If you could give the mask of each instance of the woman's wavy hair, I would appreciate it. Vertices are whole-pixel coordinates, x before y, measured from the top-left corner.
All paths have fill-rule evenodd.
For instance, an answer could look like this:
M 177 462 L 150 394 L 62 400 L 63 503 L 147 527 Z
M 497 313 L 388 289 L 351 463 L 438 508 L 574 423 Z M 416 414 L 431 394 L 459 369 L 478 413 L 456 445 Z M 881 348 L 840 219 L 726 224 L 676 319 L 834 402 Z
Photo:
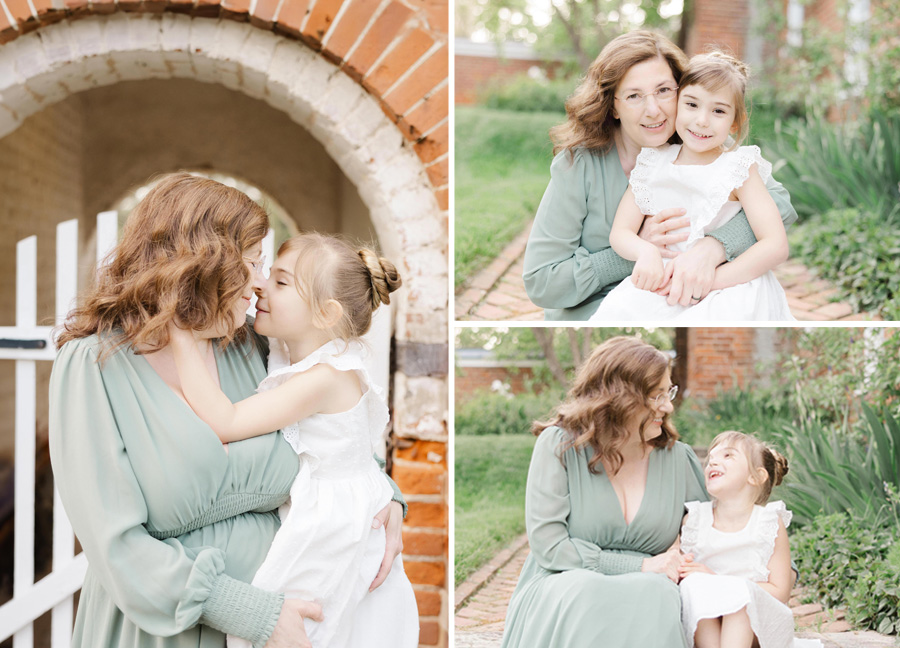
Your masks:
M 679 95 L 688 87 L 694 85 L 699 86 L 710 92 L 716 92 L 724 87 L 732 92 L 734 107 L 733 143 L 727 150 L 732 151 L 737 149 L 749 133 L 749 116 L 746 104 L 746 92 L 751 72 L 747 65 L 735 57 L 720 51 L 713 50 L 707 53 L 695 55 L 689 61 L 681 80 Z
M 586 75 L 566 103 L 567 122 L 551 128 L 550 136 L 554 146 L 554 155 L 563 150 L 569 151 L 579 147 L 599 151 L 607 151 L 613 140 L 613 134 L 618 125 L 618 119 L 614 117 L 614 95 L 622 79 L 633 66 L 656 57 L 662 57 L 670 66 L 676 85 L 680 84 L 683 71 L 688 61 L 683 51 L 663 35 L 647 30 L 636 30 L 616 37 L 605 46 L 589 68 Z
M 390 304 L 390 294 L 400 288 L 402 280 L 394 264 L 367 248 L 355 249 L 339 237 L 312 232 L 295 236 L 282 243 L 277 255 L 292 251 L 298 251 L 294 269 L 295 287 L 310 309 L 322 329 L 327 331 L 332 339 L 354 340 L 366 333 L 370 328 L 374 311 L 382 304 Z M 324 324 L 326 305 L 331 299 L 341 304 L 342 312 L 340 320 L 331 327 Z
M 714 438 L 709 448 L 709 452 L 719 445 L 725 445 L 726 447 L 738 445 L 742 448 L 747 458 L 751 474 L 756 474 L 760 469 L 766 473 L 766 477 L 758 486 L 758 492 L 755 504 L 764 505 L 768 502 L 773 487 L 781 484 L 789 469 L 787 459 L 776 450 L 755 437 L 736 431 L 727 431 L 721 433 Z
M 581 449 L 589 445 L 593 450 L 593 455 L 588 464 L 590 472 L 598 474 L 600 460 L 606 460 L 615 475 L 624 461 L 620 450 L 631 434 L 627 426 L 637 411 L 645 413 L 640 423 L 640 436 L 644 441 L 644 427 L 655 416 L 647 400 L 668 373 L 670 364 L 668 356 L 651 345 L 636 338 L 620 336 L 609 339 L 596 348 L 578 370 L 574 383 L 566 399 L 548 421 L 536 421 L 532 427 L 532 434 L 539 435 L 546 427 L 557 426 L 567 431 L 572 437 L 559 448 L 561 454 L 570 448 Z M 664 417 L 661 435 L 649 441 L 650 445 L 657 448 L 670 448 L 679 437 L 669 418 Z
M 152 352 L 168 344 L 167 324 L 175 319 L 192 330 L 223 330 L 222 345 L 245 339 L 247 328 L 234 321 L 233 306 L 245 291 L 252 273 L 244 258 L 246 251 L 261 241 L 268 230 L 268 218 L 264 210 L 243 193 L 213 180 L 184 173 L 176 173 L 162 177 L 132 212 L 125 225 L 120 241 L 100 267 L 96 282 L 62 325 L 57 341 L 58 349 L 70 340 L 98 334 L 105 343 L 101 358 L 123 345 L 138 347 L 144 352 Z

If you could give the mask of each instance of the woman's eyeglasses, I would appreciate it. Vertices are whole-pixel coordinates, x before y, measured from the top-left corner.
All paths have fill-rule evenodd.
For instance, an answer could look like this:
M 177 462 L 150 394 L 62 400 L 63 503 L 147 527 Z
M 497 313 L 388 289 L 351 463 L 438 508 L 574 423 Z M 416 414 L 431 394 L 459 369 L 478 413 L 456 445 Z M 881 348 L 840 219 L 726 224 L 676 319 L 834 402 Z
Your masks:
M 254 272 L 258 274 L 263 272 L 266 257 L 263 255 L 256 260 L 250 259 L 244 256 L 244 261 L 252 268 Z
M 624 102 L 628 106 L 634 108 L 642 106 L 646 103 L 647 97 L 652 96 L 659 102 L 666 102 L 675 98 L 677 95 L 678 86 L 671 87 L 665 86 L 648 93 L 633 93 L 629 94 L 623 98 L 616 96 L 614 98 Z
M 649 399 L 649 400 L 656 408 L 663 404 L 665 400 L 672 401 L 674 400 L 676 396 L 678 391 L 678 385 L 673 385 L 669 390 Z

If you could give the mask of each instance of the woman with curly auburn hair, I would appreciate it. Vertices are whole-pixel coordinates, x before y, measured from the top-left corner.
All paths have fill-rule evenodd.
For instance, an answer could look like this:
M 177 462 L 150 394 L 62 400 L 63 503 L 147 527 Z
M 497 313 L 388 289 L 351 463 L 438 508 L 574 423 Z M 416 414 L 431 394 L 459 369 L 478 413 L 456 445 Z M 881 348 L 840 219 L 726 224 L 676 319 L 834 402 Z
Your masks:
M 550 421 L 536 422 L 532 430 L 537 436 L 526 485 L 526 525 L 531 549 L 508 607 L 503 648 L 547 648 L 559 646 L 649 647 L 672 648 L 686 645 L 682 629 L 677 581 L 680 558 L 677 540 L 686 501 L 708 500 L 701 465 L 691 449 L 677 440 L 679 436 L 669 420 L 677 388 L 671 384 L 668 356 L 637 338 L 615 337 L 601 344 L 579 369 L 571 390 Z
M 72 646 L 89 648 L 225 648 L 225 633 L 246 639 L 257 648 L 297 648 L 309 646 L 302 617 L 320 618 L 320 606 L 249 585 L 268 551 L 280 523 L 277 509 L 286 501 L 299 467 L 296 454 L 278 431 L 225 446 L 187 404 L 177 372 L 167 326 L 174 322 L 198 336 L 206 368 L 232 402 L 249 397 L 266 374 L 267 340 L 248 327 L 246 317 L 253 292 L 264 289 L 262 241 L 269 227 L 266 213 L 243 193 L 206 178 L 180 173 L 163 177 L 132 212 L 119 244 L 99 271 L 97 280 L 62 326 L 50 384 L 50 448 L 55 484 L 89 563 L 79 602 Z M 388 537 L 383 568 L 374 585 L 387 573 L 399 548 L 402 498 L 394 487 L 395 500 L 378 514 L 377 524 L 386 524 Z
M 587 320 L 608 292 L 630 274 L 634 263 L 623 259 L 610 247 L 609 235 L 616 212 L 641 149 L 675 141 L 676 94 L 687 60 L 683 52 L 663 35 L 639 29 L 613 39 L 603 49 L 566 104 L 567 121 L 551 130 L 555 157 L 551 165 L 551 179 L 536 214 L 525 253 L 523 277 L 529 298 L 544 309 L 547 320 Z M 668 282 L 662 290 L 672 304 L 690 305 L 692 298 L 702 298 L 710 291 L 717 266 L 740 255 L 757 241 L 743 212 L 680 255 L 666 247 L 687 239 L 686 205 L 673 205 L 644 220 L 639 236 L 659 247 L 664 258 L 673 258 Z M 797 219 L 786 189 L 770 178 L 766 184 L 786 226 Z

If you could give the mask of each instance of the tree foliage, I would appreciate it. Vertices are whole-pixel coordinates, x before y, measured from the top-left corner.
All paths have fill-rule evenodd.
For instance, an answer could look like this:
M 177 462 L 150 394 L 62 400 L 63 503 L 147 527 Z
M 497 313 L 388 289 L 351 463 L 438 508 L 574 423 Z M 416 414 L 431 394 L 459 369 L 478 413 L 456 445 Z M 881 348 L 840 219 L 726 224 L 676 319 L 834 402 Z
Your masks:
M 670 0 L 547 0 L 543 4 L 532 0 L 458 0 L 456 4 L 456 35 L 487 34 L 491 40 L 499 44 L 508 41 L 526 42 L 534 46 L 537 51 L 553 59 L 562 58 L 572 70 L 583 73 L 605 44 L 620 34 L 638 27 L 659 29 L 676 39 L 681 23 L 681 3 Z

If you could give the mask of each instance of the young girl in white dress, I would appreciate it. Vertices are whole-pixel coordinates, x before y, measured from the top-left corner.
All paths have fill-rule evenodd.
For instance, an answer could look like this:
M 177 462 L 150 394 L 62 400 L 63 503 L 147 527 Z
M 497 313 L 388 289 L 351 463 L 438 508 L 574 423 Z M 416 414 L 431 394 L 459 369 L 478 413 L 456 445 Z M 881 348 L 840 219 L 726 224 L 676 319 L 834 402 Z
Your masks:
M 645 320 L 706 321 L 719 320 L 793 320 L 784 291 L 770 270 L 788 257 L 787 236 L 777 207 L 763 184 L 771 174 L 771 164 L 763 159 L 757 146 L 739 146 L 749 128 L 744 96 L 748 78 L 747 66 L 722 52 L 693 56 L 681 79 L 675 127 L 684 144 L 642 149 L 630 175 L 629 186 L 620 203 L 609 236 L 611 247 L 622 257 L 636 262 L 632 274 L 608 294 L 590 320 L 594 321 Z M 689 233 L 686 241 L 668 246 L 675 252 L 685 251 L 711 231 L 720 227 L 743 209 L 758 241 L 733 261 L 718 267 L 710 294 L 694 295 L 690 306 L 668 305 L 666 296 L 656 293 L 670 281 L 672 269 L 657 247 L 637 235 L 645 215 L 654 215 L 662 209 L 675 206 L 686 208 L 691 224 L 670 234 Z M 726 149 L 730 136 L 735 143 Z
M 226 444 L 280 429 L 299 457 L 300 469 L 291 489 L 291 500 L 279 512 L 283 523 L 251 584 L 295 598 L 318 601 L 322 608 L 322 620 L 303 619 L 307 635 L 314 648 L 414 648 L 418 642 L 418 614 L 413 592 L 398 555 L 385 581 L 371 593 L 369 589 L 378 572 L 385 552 L 385 528 L 372 528 L 373 517 L 391 501 L 392 493 L 373 455 L 390 419 L 382 391 L 372 381 L 364 365 L 365 350 L 359 338 L 369 329 L 373 312 L 402 283 L 394 265 L 368 250 L 355 251 L 338 238 L 305 233 L 282 244 L 265 289 L 258 301 L 254 330 L 270 337 L 269 372 L 254 396 L 232 405 L 208 372 L 190 332 L 169 326 L 183 393 L 194 410 Z M 250 647 L 244 639 L 228 636 L 229 648 Z
M 787 605 L 792 584 L 792 572 L 786 527 L 790 524 L 791 514 L 782 501 L 768 502 L 772 487 L 779 484 L 788 470 L 787 459 L 757 439 L 739 432 L 728 431 L 718 435 L 710 446 L 705 475 L 711 502 L 688 502 L 681 534 L 682 563 L 679 570 L 683 625 L 689 645 L 699 648 L 751 648 L 756 638 L 760 648 L 813 648 L 822 646 L 818 640 L 795 639 L 793 615 Z

